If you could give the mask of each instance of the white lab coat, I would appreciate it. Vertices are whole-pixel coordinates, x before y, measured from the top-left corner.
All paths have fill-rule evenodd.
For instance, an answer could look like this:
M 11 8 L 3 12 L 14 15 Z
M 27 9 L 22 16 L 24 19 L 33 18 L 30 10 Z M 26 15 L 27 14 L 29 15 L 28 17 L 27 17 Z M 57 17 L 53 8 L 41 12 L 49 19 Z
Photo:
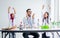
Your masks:
M 35 22 L 34 23 L 34 19 L 31 18 L 33 17 L 28 17 L 28 20 L 27 17 L 24 17 L 23 19 L 23 23 L 25 26 L 29 25 L 27 26 L 32 26 Z
M 51 18 L 48 19 L 43 19 L 45 20 L 42 22 L 42 25 L 46 25 L 44 24 L 49 25 L 50 28 L 51 22 Z M 51 33 L 50 32 L 46 32 L 46 36 L 50 36 L 51 38 Z M 48 23 L 47 21 L 48 20 Z

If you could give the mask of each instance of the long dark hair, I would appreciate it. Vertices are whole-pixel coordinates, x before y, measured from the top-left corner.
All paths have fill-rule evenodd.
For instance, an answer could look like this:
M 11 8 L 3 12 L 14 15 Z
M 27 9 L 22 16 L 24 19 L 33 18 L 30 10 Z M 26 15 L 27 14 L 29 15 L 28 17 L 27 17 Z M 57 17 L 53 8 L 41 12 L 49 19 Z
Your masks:
M 48 16 L 46 17 L 43 16 L 43 23 L 45 19 L 47 19 L 47 23 L 49 23 L 49 19 L 48 21 L 49 17 L 49 13 L 47 12 L 45 12 L 44 15 L 47 13 Z

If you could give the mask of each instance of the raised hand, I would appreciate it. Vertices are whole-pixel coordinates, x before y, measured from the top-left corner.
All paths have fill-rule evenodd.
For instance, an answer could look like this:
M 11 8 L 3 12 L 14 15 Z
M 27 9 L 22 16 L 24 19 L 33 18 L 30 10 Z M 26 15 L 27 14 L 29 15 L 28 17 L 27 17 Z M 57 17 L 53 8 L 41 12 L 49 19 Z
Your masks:
M 11 7 L 9 5 L 8 9 L 8 13 L 10 13 L 10 9 Z
M 14 8 L 11 8 L 14 10 L 14 14 L 16 14 L 16 12 Z
M 12 6 L 9 6 L 9 10 L 11 7 Z
M 32 17 L 33 20 L 35 15 L 35 14 L 33 14 Z
M 44 9 L 44 5 L 43 4 L 42 9 Z
M 51 9 L 51 7 L 52 6 L 48 5 L 49 9 Z

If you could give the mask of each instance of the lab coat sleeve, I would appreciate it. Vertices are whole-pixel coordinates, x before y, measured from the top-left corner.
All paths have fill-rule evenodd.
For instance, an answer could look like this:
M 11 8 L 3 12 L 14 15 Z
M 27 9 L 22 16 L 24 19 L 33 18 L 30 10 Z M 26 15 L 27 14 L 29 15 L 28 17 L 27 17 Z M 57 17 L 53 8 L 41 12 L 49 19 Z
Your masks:
M 23 25 L 28 25 L 27 20 L 24 16 L 23 21 Z

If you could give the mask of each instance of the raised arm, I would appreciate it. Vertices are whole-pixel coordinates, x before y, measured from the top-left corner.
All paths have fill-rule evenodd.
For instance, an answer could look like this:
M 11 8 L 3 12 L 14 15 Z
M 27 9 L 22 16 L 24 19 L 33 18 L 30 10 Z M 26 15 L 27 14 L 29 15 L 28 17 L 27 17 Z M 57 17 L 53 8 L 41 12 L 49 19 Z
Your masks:
M 42 6 L 42 10 L 43 10 L 45 6 L 43 4 Z
M 32 24 L 36 23 L 34 22 L 35 14 L 33 14 L 32 17 Z
M 8 7 L 8 13 L 10 13 L 10 8 L 12 7 Z
M 33 14 L 32 17 L 33 20 L 35 15 L 35 14 Z
M 16 13 L 16 11 L 13 7 L 14 13 L 15 15 Z

